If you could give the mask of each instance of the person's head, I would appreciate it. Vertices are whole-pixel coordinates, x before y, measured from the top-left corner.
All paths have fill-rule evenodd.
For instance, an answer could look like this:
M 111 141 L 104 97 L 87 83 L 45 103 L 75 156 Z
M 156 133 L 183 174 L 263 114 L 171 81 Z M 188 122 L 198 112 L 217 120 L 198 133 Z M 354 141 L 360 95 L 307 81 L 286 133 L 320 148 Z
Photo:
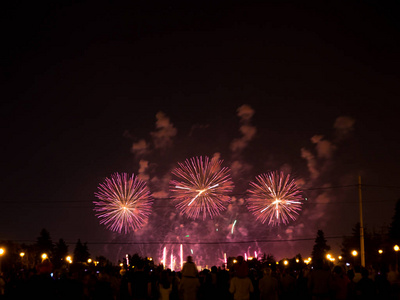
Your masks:
M 243 256 L 238 256 L 237 259 L 238 263 L 242 263 L 244 260 Z
M 369 273 L 368 269 L 364 268 L 362 268 L 361 272 L 362 278 L 368 278 L 369 274 Z
M 348 278 L 351 280 L 353 280 L 355 276 L 355 274 L 354 270 L 348 270 L 347 273 Z
M 193 260 L 192 256 L 187 256 L 187 262 L 193 262 Z
M 340 277 L 343 273 L 343 271 L 342 267 L 338 266 L 335 266 L 333 270 L 333 273 L 339 275 Z
M 264 271 L 264 275 L 269 276 L 271 276 L 272 272 L 272 269 L 270 268 L 265 268 Z
M 144 268 L 144 264 L 145 265 L 143 260 L 139 260 L 136 265 L 136 267 L 138 270 L 142 270 Z

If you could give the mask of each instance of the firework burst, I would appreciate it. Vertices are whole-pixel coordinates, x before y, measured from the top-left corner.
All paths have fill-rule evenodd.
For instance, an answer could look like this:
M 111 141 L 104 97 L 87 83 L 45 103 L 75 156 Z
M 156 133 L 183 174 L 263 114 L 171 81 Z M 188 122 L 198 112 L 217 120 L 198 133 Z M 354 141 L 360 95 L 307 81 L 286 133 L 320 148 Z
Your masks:
M 230 169 L 225 167 L 221 168 L 222 160 L 213 159 L 198 157 L 188 159 L 183 163 L 178 163 L 179 167 L 173 170 L 172 174 L 178 178 L 170 181 L 170 190 L 172 195 L 173 201 L 177 203 L 176 207 L 189 218 L 195 219 L 202 215 L 203 221 L 208 214 L 212 218 L 218 215 L 226 209 L 226 205 L 230 202 L 230 197 L 226 194 L 231 192 L 234 186 L 230 174 Z
M 294 180 L 290 178 L 290 175 L 286 175 L 282 172 L 275 171 L 266 174 L 262 174 L 256 177 L 257 182 L 250 182 L 250 188 L 248 192 L 250 195 L 247 200 L 247 204 L 249 211 L 253 213 L 262 223 L 268 222 L 268 225 L 278 225 L 281 223 L 287 224 L 291 220 L 295 220 L 301 208 L 302 202 L 302 197 L 301 192 Z
M 100 219 L 100 223 L 105 225 L 109 229 L 120 233 L 123 232 L 126 234 L 132 230 L 136 230 L 142 227 L 147 222 L 151 209 L 153 201 L 145 182 L 134 176 L 134 174 L 130 177 L 125 173 L 115 173 L 110 178 L 106 178 L 104 182 L 99 185 L 98 190 L 95 195 L 99 200 L 94 202 L 95 206 L 96 216 Z

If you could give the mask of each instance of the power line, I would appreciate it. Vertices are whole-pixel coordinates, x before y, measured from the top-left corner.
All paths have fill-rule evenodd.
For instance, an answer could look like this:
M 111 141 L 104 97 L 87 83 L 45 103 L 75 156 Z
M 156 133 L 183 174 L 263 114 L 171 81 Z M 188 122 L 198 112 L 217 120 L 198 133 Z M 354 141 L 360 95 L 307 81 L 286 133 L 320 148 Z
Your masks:
M 305 238 L 281 239 L 280 240 L 274 239 L 259 239 L 232 241 L 220 241 L 222 240 L 214 241 L 198 241 L 194 242 L 188 241 L 164 241 L 160 240 L 154 241 L 86 241 L 85 243 L 89 245 L 181 245 L 208 245 L 231 244 L 240 244 L 263 243 L 271 243 L 292 242 L 311 241 L 315 240 L 315 237 L 309 237 Z M 325 239 L 341 239 L 351 237 L 347 235 L 343 235 L 339 236 L 326 236 Z M 19 243 L 38 242 L 35 240 L 7 240 L 7 241 Z M 74 244 L 77 242 L 70 242 L 66 241 L 67 244 Z

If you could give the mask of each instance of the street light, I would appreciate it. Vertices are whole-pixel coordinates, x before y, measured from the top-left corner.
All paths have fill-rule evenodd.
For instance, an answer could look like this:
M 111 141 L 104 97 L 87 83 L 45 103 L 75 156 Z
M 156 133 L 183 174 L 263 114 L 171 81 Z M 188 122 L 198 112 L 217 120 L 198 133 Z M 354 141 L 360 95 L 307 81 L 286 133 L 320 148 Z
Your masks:
M 283 262 L 286 267 L 289 263 L 289 261 L 288 260 L 284 260 Z
M 332 257 L 331 254 L 327 254 L 326 257 L 328 260 L 331 260 Z

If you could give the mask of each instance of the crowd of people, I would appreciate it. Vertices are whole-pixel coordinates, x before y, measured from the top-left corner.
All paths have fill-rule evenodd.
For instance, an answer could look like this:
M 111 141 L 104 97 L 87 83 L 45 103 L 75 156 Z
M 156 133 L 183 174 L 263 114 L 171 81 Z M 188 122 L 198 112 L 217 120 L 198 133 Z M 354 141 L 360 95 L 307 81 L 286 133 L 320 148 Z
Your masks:
M 150 269 L 143 261 L 139 261 L 133 268 L 118 268 L 108 267 L 96 269 L 72 268 L 62 272 L 55 272 L 48 261 L 43 263 L 38 268 L 23 272 L 16 272 L 7 276 L 0 276 L 0 299 L 96 299 L 125 300 L 129 299 L 144 300 L 260 300 L 266 299 L 277 300 L 295 299 L 322 300 L 400 299 L 400 289 L 397 272 L 393 269 L 377 271 L 360 268 L 349 268 L 340 265 L 330 266 L 320 260 L 301 269 L 293 269 L 289 267 L 279 268 L 274 265 L 263 265 L 259 268 L 251 268 L 243 258 L 239 256 L 236 263 L 228 270 L 223 266 L 199 271 L 191 256 L 189 256 L 181 271 L 177 272 L 165 269 L 161 266 Z

